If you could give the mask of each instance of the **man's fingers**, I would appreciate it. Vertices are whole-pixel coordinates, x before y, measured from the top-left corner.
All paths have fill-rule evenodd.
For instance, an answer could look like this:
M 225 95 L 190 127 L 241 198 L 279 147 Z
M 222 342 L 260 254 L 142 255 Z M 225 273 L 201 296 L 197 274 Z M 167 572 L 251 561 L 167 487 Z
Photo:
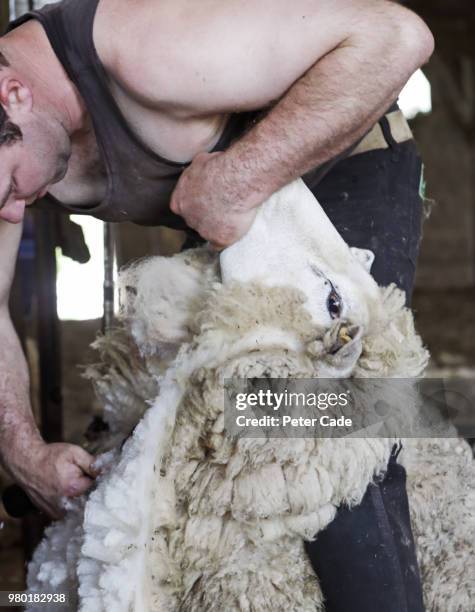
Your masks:
M 80 447 L 63 443 L 45 445 L 39 454 L 37 464 L 30 470 L 29 481 L 23 483 L 27 493 L 36 505 L 54 519 L 58 519 L 64 516 L 64 509 L 61 505 L 61 500 L 70 497 L 76 497 L 85 493 L 94 483 L 98 470 L 93 468 L 94 457 Z
M 212 249 L 218 252 L 219 252 L 225 249 L 226 247 L 227 246 L 217 243 L 213 242 L 209 242 L 210 245 Z
M 81 495 L 87 491 L 91 487 L 94 482 L 95 481 L 87 476 L 79 476 L 71 480 L 67 487 L 65 492 L 68 497 L 76 497 Z
M 95 458 L 80 447 L 74 447 L 73 454 L 73 459 L 75 464 L 80 467 L 83 472 L 92 478 L 95 478 L 98 474 L 98 470 L 93 467 L 94 462 Z

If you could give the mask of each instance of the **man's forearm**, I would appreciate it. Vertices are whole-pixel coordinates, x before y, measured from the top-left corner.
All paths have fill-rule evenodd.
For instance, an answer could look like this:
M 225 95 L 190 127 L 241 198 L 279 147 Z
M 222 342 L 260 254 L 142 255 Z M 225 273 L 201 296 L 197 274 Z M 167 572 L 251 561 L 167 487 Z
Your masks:
M 20 344 L 7 313 L 0 308 L 0 462 L 11 476 L 22 485 L 34 504 L 54 518 L 61 518 L 64 508 L 63 497 L 74 497 L 82 494 L 90 488 L 97 473 L 92 466 L 94 458 L 81 447 L 64 443 L 45 444 L 37 428 L 30 406 L 28 371 Z
M 30 405 L 29 392 L 29 380 L 26 362 L 17 336 L 7 314 L 0 316 L 0 461 L 9 473 L 20 479 L 24 476 L 23 471 L 27 471 L 27 465 L 22 466 L 24 457 L 28 456 L 35 446 L 42 444 L 42 439 L 34 420 Z
M 432 50 L 432 37 L 424 24 L 413 14 L 395 6 L 396 14 L 406 16 L 402 23 L 391 22 L 385 13 L 379 29 L 377 18 L 371 22 L 372 31 L 366 31 L 363 26 L 335 49 L 315 63 L 312 68 L 295 83 L 272 109 L 266 117 L 222 155 L 219 162 L 222 166 L 221 178 L 225 182 L 229 201 L 250 208 L 257 206 L 278 189 L 313 168 L 332 158 L 353 144 L 374 124 L 394 100 L 409 77 L 429 56 Z
M 228 246 L 244 235 L 252 224 L 259 206 L 276 191 L 313 168 L 331 159 L 352 145 L 370 129 L 395 99 L 410 75 L 427 60 L 433 50 L 433 39 L 425 24 L 414 14 L 395 4 L 382 0 L 337 3 L 339 25 L 330 47 L 316 51 L 318 57 L 309 57 L 308 71 L 295 81 L 261 121 L 223 152 L 197 155 L 181 176 L 170 202 L 171 210 L 184 218 L 188 225 L 217 247 Z M 331 27 L 331 20 L 326 22 L 326 27 Z M 317 23 L 315 37 L 319 35 Z

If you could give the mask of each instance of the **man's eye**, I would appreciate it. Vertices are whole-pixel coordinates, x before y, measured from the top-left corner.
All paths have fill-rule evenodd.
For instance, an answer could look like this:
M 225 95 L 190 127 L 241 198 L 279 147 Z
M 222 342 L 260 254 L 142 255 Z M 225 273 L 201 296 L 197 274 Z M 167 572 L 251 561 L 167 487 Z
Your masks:
M 327 301 L 327 308 L 330 315 L 333 320 L 340 317 L 342 309 L 342 301 L 340 295 L 332 288 L 328 296 Z

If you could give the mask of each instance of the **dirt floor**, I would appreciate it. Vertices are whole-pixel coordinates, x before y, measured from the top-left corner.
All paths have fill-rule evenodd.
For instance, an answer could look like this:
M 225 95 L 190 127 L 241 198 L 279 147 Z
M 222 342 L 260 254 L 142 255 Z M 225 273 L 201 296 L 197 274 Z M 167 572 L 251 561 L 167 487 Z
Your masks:
M 6 591 L 23 590 L 24 586 L 24 559 L 22 543 L 22 535 L 21 522 L 9 519 L 0 513 L 0 591 Z
M 469 290 L 437 291 L 417 291 L 414 296 L 413 305 L 418 330 L 431 352 L 433 368 L 457 371 L 463 368 L 475 376 L 475 289 Z M 90 321 L 78 322 L 70 321 L 62 324 L 62 340 L 64 428 L 65 440 L 77 443 L 81 443 L 83 433 L 94 415 L 99 413 L 100 409 L 89 382 L 82 378 L 80 364 L 85 364 L 97 358 L 89 347 L 100 327 L 100 321 Z M 38 536 L 34 532 L 42 527 L 32 518 L 26 525 L 2 516 L 0 511 L 0 590 L 20 590 L 24 588 L 24 568 L 28 550 L 25 551 L 23 533 L 25 531 L 27 542 L 31 545 Z M 0 489 L 2 484 L 0 475 Z

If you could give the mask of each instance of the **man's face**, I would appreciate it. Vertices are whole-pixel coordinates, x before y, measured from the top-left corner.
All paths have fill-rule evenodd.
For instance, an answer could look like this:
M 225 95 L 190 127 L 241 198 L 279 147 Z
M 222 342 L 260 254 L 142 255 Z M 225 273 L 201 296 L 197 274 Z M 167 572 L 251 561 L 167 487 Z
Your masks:
M 22 221 L 24 215 L 25 207 L 44 195 L 52 184 L 61 180 L 66 174 L 71 149 L 69 139 L 61 128 L 50 125 L 41 122 L 41 118 L 32 114 L 31 119 L 18 126 L 22 129 L 23 139 L 9 146 L 5 145 L 0 147 L 0 219 L 13 223 L 18 223 Z

